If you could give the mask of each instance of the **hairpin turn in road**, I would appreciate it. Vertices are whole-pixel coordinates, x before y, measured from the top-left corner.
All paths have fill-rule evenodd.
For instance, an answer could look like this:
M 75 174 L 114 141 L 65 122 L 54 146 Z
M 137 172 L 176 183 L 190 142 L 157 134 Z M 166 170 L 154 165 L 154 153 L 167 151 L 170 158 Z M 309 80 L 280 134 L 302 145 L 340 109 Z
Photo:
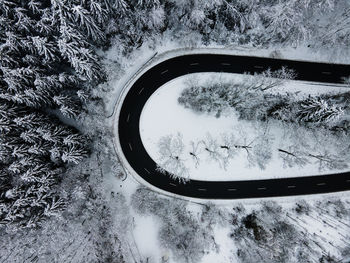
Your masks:
M 230 199 L 287 196 L 334 192 L 350 190 L 350 172 L 343 173 L 278 179 L 239 181 L 207 181 L 191 180 L 183 184 L 156 170 L 156 162 L 149 156 L 142 143 L 139 126 L 141 112 L 148 98 L 165 83 L 177 77 L 191 73 L 206 72 L 249 73 L 259 73 L 268 69 L 277 70 L 284 66 L 295 71 L 297 80 L 312 81 L 326 83 L 342 83 L 342 78 L 350 75 L 350 65 L 333 64 L 255 57 L 207 54 L 197 54 L 195 55 L 185 55 L 169 59 L 158 64 L 148 70 L 137 79 L 127 93 L 122 103 L 118 119 L 118 136 L 120 147 L 125 158 L 134 171 L 148 183 L 164 191 L 187 197 L 210 199 Z

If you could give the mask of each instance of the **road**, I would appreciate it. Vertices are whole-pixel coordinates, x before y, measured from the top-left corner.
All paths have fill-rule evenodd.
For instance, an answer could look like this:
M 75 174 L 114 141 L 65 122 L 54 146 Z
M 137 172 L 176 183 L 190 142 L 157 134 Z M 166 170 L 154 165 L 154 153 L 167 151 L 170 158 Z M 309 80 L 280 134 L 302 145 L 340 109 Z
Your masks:
M 188 197 L 211 199 L 233 199 L 301 195 L 342 191 L 350 190 L 350 172 L 343 173 L 291 178 L 245 181 L 207 181 L 191 180 L 185 184 L 179 182 L 161 173 L 156 171 L 156 163 L 147 153 L 141 141 L 139 123 L 142 110 L 149 97 L 160 87 L 167 82 L 177 77 L 191 73 L 206 72 L 251 73 L 258 73 L 268 69 L 277 70 L 284 66 L 294 70 L 297 75 L 296 80 L 312 81 L 326 83 L 342 83 L 342 77 L 350 76 L 350 65 L 331 64 L 264 58 L 240 56 L 205 54 L 186 55 L 169 59 L 154 66 L 137 79 L 128 92 L 122 104 L 118 121 L 118 127 L 119 141 L 124 155 L 128 162 L 138 175 L 154 186 L 165 191 Z

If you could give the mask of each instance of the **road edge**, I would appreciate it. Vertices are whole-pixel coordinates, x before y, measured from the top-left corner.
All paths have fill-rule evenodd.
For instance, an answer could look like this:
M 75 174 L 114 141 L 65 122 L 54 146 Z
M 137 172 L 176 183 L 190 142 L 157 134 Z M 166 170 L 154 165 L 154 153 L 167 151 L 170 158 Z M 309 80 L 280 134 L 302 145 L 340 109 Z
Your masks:
M 128 92 L 133 85 L 139 78 L 141 76 L 151 68 L 161 63 L 166 60 L 180 56 L 195 54 L 213 54 L 236 55 L 235 51 L 216 48 L 183 48 L 171 50 L 161 53 L 156 52 L 126 81 L 113 107 L 112 114 L 106 118 L 112 118 L 113 147 L 116 153 L 117 157 L 125 172 L 128 175 L 138 183 L 148 188 L 154 192 L 170 197 L 204 205 L 209 203 L 213 203 L 221 205 L 236 203 L 254 204 L 262 202 L 260 200 L 268 201 L 291 202 L 295 202 L 295 200 L 301 200 L 306 198 L 311 199 L 323 197 L 334 197 L 335 194 L 338 197 L 343 194 L 347 193 L 350 191 L 345 191 L 330 193 L 321 193 L 309 195 L 301 195 L 289 196 L 273 197 L 234 199 L 205 199 L 183 196 L 163 190 L 149 183 L 140 176 L 132 167 L 127 160 L 122 150 L 119 138 L 118 130 L 119 126 L 118 122 L 122 104 Z M 257 57 L 269 57 L 267 56 L 254 56 Z

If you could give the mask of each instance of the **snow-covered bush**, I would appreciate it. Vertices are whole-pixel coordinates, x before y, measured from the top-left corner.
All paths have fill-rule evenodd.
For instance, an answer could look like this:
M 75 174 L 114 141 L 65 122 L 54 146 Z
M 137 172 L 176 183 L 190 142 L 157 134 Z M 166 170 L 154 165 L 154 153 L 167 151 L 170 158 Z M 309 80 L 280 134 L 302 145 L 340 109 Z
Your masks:
M 319 98 L 310 98 L 306 100 L 301 102 L 299 108 L 297 109 L 296 116 L 297 120 L 301 122 L 307 122 L 326 123 L 333 122 L 339 120 L 342 115 L 344 114 L 344 110 L 340 107 L 334 105 L 330 105 L 328 102 L 323 99 Z
M 333 126 L 337 126 L 340 121 L 345 114 L 345 109 L 347 102 L 337 98 L 337 95 L 331 96 L 325 96 L 320 97 L 318 96 L 310 96 L 306 99 L 302 100 L 297 100 L 292 97 L 289 98 L 282 103 L 273 108 L 269 109 L 269 115 L 274 118 L 281 120 L 285 122 L 295 122 L 305 126 L 323 126 L 332 128 Z M 342 94 L 339 94 L 339 97 L 342 97 Z

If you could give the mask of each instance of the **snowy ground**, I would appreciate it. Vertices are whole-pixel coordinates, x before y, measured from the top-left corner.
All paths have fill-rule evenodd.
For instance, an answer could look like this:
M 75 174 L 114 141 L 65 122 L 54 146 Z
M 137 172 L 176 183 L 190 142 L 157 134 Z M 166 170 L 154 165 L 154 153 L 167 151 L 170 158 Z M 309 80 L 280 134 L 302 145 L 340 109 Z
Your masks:
M 255 130 L 251 122 L 239 120 L 233 112 L 227 112 L 218 119 L 214 115 L 194 113 L 191 109 L 186 109 L 178 104 L 177 100 L 182 90 L 186 87 L 185 82 L 188 81 L 204 82 L 210 79 L 217 79 L 221 81 L 237 81 L 241 79 L 243 75 L 224 73 L 197 73 L 177 78 L 165 84 L 152 95 L 147 102 L 141 114 L 140 129 L 141 138 L 146 149 L 150 156 L 156 161 L 159 159 L 158 148 L 158 140 L 163 136 L 180 133 L 182 134 L 185 147 L 184 153 L 191 151 L 190 142 L 202 140 L 208 132 L 215 138 L 220 138 L 221 134 L 236 131 L 238 126 L 247 134 L 254 134 Z M 185 159 L 185 163 L 189 170 L 190 178 L 201 180 L 220 180 L 224 181 L 239 180 L 248 180 L 315 175 L 328 172 L 326 171 L 320 172 L 317 164 L 309 164 L 302 168 L 295 167 L 291 168 L 284 168 L 282 161 L 278 156 L 278 152 L 274 151 L 273 159 L 264 171 L 257 167 L 248 167 L 246 154 L 243 150 L 239 155 L 234 158 L 225 169 L 219 167 L 218 163 L 204 158 L 196 168 L 194 163 L 189 157 Z M 330 86 L 323 86 L 297 81 L 289 81 L 280 87 L 276 87 L 274 91 L 282 93 L 289 92 L 293 93 L 297 92 L 300 97 L 310 95 L 339 91 L 346 88 Z M 283 140 L 282 136 L 283 130 L 276 126 L 271 131 L 275 139 L 273 148 L 277 149 Z
M 219 119 L 212 117 L 199 116 L 177 104 L 177 97 L 183 87 L 182 82 L 184 78 L 179 78 L 166 85 L 151 97 L 143 113 L 143 119 L 150 122 L 141 123 L 141 129 L 156 128 L 157 132 L 148 129 L 149 138 L 147 143 L 147 130 L 142 131 L 142 138 L 147 145 L 156 153 L 155 144 L 161 135 L 172 133 L 179 125 L 186 128 L 185 124 L 191 125 L 189 129 L 190 132 L 200 124 L 201 118 L 203 118 L 202 127 L 210 127 L 204 121 L 208 120 L 215 121 L 215 125 L 219 125 L 230 128 L 229 124 L 230 120 L 226 117 Z M 169 258 L 169 263 L 181 262 L 176 258 L 174 258 L 171 251 L 163 247 L 158 237 L 161 224 L 160 219 L 154 215 L 143 215 L 136 212 L 130 205 L 130 198 L 139 185 L 130 175 L 124 182 L 116 182 L 112 175 L 111 181 L 107 180 L 106 184 L 113 188 L 115 192 L 121 192 L 126 199 L 126 204 L 130 206 L 130 213 L 133 219 L 132 228 L 132 237 L 129 241 L 139 262 L 163 262 L 160 257 Z M 111 90 L 106 98 L 108 111 L 112 112 L 116 98 L 127 81 L 147 60 L 153 56 L 155 51 L 145 46 L 134 52 L 132 57 L 120 62 L 126 67 L 121 71 L 115 71 L 109 85 Z M 320 221 L 310 217 L 302 218 L 297 215 L 292 215 L 299 222 L 295 222 L 296 226 L 302 224 L 315 241 L 320 241 L 326 248 L 330 240 L 335 246 L 342 247 L 345 238 L 336 234 L 338 228 L 347 236 L 348 229 L 343 229 L 341 223 L 337 223 L 330 226 L 325 223 L 315 224 Z M 198 261 L 203 263 L 216 262 L 239 262 L 235 255 L 237 250 L 237 246 L 230 237 L 230 227 L 224 227 L 215 225 L 213 230 L 215 240 L 220 250 L 213 250 Z M 288 211 L 299 201 L 305 198 L 310 205 L 320 201 L 330 200 L 334 198 L 341 198 L 345 203 L 349 195 L 345 192 L 325 195 L 316 195 L 301 197 L 271 198 Z M 329 60 L 317 54 L 310 53 L 308 49 L 291 49 L 281 52 L 283 58 L 316 60 L 320 62 Z M 328 92 L 335 88 L 326 86 L 306 85 L 298 81 L 298 85 L 288 86 L 289 91 L 300 91 L 306 95 L 311 93 Z M 241 204 L 249 211 L 260 208 L 261 203 L 258 199 L 236 200 L 228 201 L 221 208 L 231 210 L 233 206 Z M 240 54 L 268 56 L 272 50 L 239 50 L 232 47 L 231 53 Z M 186 202 L 184 206 L 196 216 L 201 205 L 193 203 L 190 205 Z M 156 111 L 162 109 L 157 113 L 161 118 L 158 123 L 154 121 L 156 112 L 151 113 L 153 118 L 147 119 L 147 108 L 151 105 L 150 109 Z M 156 50 L 161 53 L 176 48 L 165 43 L 161 48 Z M 115 56 L 115 50 L 110 50 L 106 56 L 112 60 Z M 169 102 L 163 102 L 161 98 L 164 94 Z M 174 105 L 176 112 L 165 106 Z M 167 116 L 158 114 L 167 109 Z M 187 53 L 179 49 L 178 55 Z M 226 49 L 217 52 L 225 53 L 230 51 Z M 237 75 L 228 74 L 231 78 L 237 78 Z M 191 118 L 196 121 L 196 125 L 190 122 Z M 336 256 L 340 251 L 332 251 Z M 186 119 L 180 119 L 182 113 Z M 169 91 L 163 92 L 168 87 Z M 159 194 L 159 198 L 165 197 Z M 322 218 L 319 214 L 316 218 Z M 215 131 L 215 126 L 211 127 Z M 166 210 L 171 211 L 171 207 Z M 311 225 L 315 227 L 309 229 Z M 314 235 L 322 235 L 317 237 Z

